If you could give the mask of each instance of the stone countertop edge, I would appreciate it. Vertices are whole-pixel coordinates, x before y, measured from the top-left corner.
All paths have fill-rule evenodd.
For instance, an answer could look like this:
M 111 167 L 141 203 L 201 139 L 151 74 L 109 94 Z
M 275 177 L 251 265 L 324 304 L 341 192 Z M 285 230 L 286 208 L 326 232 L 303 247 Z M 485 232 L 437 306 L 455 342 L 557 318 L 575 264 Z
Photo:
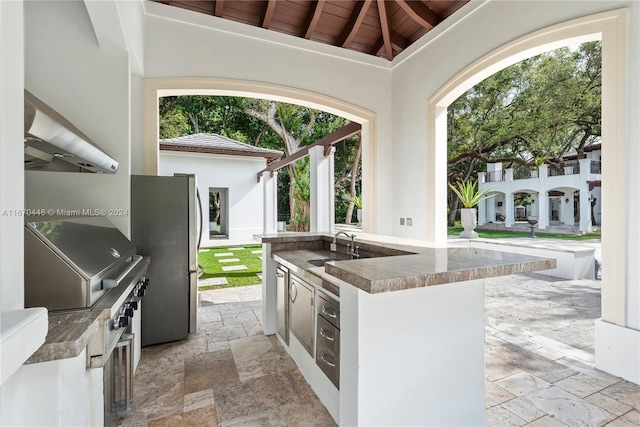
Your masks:
M 388 277 L 378 278 L 364 277 L 334 262 L 327 263 L 324 268 L 327 273 L 368 293 L 374 294 L 439 285 L 496 277 L 513 274 L 530 272 L 555 268 L 556 264 L 556 259 L 536 257 L 529 261 L 521 261 L 497 265 L 477 266 L 448 271 L 419 273 L 403 275 L 399 274 L 398 277 Z
M 502 276 L 512 274 L 552 269 L 556 267 L 556 259 L 454 245 L 446 248 L 437 248 L 426 246 L 400 245 L 403 239 L 389 238 L 394 240 L 390 245 L 415 253 L 411 255 L 403 255 L 343 261 L 333 261 L 325 264 L 325 272 L 334 277 L 372 294 L 458 282 Z M 275 252 L 273 255 L 293 266 L 302 274 L 311 275 L 308 271 L 311 265 L 306 262 L 314 258 L 321 258 L 325 256 L 324 251 L 309 249 L 302 249 L 291 251 Z M 255 238 L 265 243 L 274 243 L 311 242 L 331 235 L 327 233 L 281 233 L 268 235 L 256 235 Z M 443 263 L 442 251 L 446 251 L 446 266 L 438 265 Z M 359 241 L 375 244 L 379 242 L 364 238 Z M 316 280 L 322 279 L 314 275 Z
M 94 311 L 84 310 L 80 311 L 59 312 L 49 313 L 49 326 L 47 336 L 44 344 L 27 360 L 26 364 L 40 363 L 50 361 L 76 357 L 85 349 L 94 335 L 99 332 L 107 316 L 104 311 Z

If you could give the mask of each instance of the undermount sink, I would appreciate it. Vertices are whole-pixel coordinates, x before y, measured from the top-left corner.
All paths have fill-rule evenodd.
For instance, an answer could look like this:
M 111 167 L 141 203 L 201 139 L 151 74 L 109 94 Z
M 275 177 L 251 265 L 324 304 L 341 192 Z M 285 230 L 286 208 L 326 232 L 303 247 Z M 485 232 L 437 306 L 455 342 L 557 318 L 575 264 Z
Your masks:
M 307 261 L 309 263 L 315 266 L 322 267 L 326 262 L 337 261 L 342 261 L 353 260 L 369 258 L 371 257 L 367 255 L 360 255 L 359 258 L 329 258 L 315 259 Z

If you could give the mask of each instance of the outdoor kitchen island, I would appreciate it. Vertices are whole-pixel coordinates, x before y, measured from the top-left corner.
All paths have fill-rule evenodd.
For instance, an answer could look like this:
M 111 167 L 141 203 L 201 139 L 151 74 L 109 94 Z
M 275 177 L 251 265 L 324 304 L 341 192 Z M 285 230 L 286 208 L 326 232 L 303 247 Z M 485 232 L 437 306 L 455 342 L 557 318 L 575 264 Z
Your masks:
M 485 421 L 484 332 L 484 283 L 493 277 L 555 268 L 556 261 L 552 259 L 466 247 L 444 248 L 428 247 L 426 243 L 384 236 L 359 233 L 353 241 L 330 233 L 280 233 L 256 235 L 263 244 L 263 328 L 266 335 L 275 333 L 315 392 L 339 425 L 483 425 Z M 298 300 L 309 301 L 311 308 L 300 309 Z M 331 380 L 327 369 L 337 371 L 337 379 Z M 305 328 L 309 331 L 310 341 L 301 338 Z M 327 341 L 338 348 L 325 350 Z M 359 259 L 351 259 L 350 253 L 357 252 Z M 324 321 L 332 319 L 335 327 Z

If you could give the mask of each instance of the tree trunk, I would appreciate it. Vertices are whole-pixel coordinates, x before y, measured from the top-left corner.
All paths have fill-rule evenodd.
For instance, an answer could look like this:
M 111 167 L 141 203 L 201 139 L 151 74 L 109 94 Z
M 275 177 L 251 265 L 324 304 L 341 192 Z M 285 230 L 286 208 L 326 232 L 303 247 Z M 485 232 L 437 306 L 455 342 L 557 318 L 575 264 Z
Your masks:
M 290 156 L 299 150 L 302 142 L 302 140 L 294 137 L 285 127 L 283 117 L 280 117 L 278 111 L 278 103 L 271 100 L 268 104 L 262 103 L 258 105 L 259 109 L 251 108 L 245 109 L 245 113 L 251 116 L 259 119 L 266 123 L 284 142 L 284 150 L 286 156 Z M 297 174 L 294 164 L 289 164 L 288 168 L 290 176 L 289 195 L 290 217 L 295 218 L 297 210 L 308 216 L 310 212 L 309 202 L 301 201 L 293 198 L 294 190 L 293 182 Z M 315 113 L 310 119 L 309 123 L 306 127 L 306 132 L 309 132 L 316 120 Z M 299 226 L 291 224 L 290 230 L 294 231 L 308 231 L 309 227 L 308 223 L 301 228 L 306 228 L 306 230 L 293 230 Z
M 455 226 L 455 221 L 459 203 L 459 201 L 456 197 L 450 204 L 450 209 L 448 219 L 448 226 L 452 226 L 451 227 Z
M 188 115 L 193 125 L 194 129 L 194 134 L 198 134 L 199 132 L 199 127 L 197 117 L 191 113 L 188 113 Z
M 353 199 L 356 195 L 356 189 L 357 173 L 361 155 L 362 149 L 362 140 L 358 134 L 358 139 L 359 141 L 358 146 L 354 160 L 351 170 L 350 185 L 350 194 Z M 352 221 L 353 212 L 354 208 L 354 203 L 350 200 L 346 213 L 345 220 L 345 224 L 350 224 Z
M 292 216 L 292 218 L 296 218 L 298 214 L 306 218 L 310 218 L 310 202 L 301 200 L 294 199 L 297 207 L 296 216 Z M 310 225 L 309 221 L 302 222 L 304 223 L 292 222 L 290 224 L 290 231 L 302 232 L 306 232 L 310 231 Z
M 220 194 L 217 192 L 214 193 L 214 206 L 216 210 L 214 221 L 219 222 L 220 214 Z

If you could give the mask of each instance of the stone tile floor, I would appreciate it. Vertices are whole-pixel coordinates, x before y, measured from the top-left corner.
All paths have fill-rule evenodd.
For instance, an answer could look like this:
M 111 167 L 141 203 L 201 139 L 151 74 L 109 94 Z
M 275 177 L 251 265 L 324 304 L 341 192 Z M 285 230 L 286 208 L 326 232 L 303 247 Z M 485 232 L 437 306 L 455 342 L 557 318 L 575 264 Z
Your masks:
M 486 426 L 640 426 L 640 386 L 594 369 L 594 321 L 600 314 L 600 281 L 579 280 L 569 281 L 535 274 L 506 276 L 488 281 L 486 291 Z M 133 409 L 119 424 L 127 426 L 334 426 L 333 421 L 274 336 L 265 336 L 261 330 L 261 286 L 200 292 L 198 332 L 182 342 L 144 348 L 136 376 Z
M 640 426 L 640 387 L 594 368 L 594 320 L 600 316 L 600 280 L 564 280 L 537 274 L 527 274 L 502 277 L 488 281 L 486 288 L 485 311 L 486 420 L 487 426 Z
M 261 331 L 261 285 L 199 292 L 198 331 L 184 341 L 143 348 L 141 360 L 134 379 L 134 401 L 132 411 L 118 423 L 123 426 L 217 426 L 224 427 L 247 426 L 328 426 L 335 425 L 330 415 L 319 401 L 275 336 L 266 337 Z

